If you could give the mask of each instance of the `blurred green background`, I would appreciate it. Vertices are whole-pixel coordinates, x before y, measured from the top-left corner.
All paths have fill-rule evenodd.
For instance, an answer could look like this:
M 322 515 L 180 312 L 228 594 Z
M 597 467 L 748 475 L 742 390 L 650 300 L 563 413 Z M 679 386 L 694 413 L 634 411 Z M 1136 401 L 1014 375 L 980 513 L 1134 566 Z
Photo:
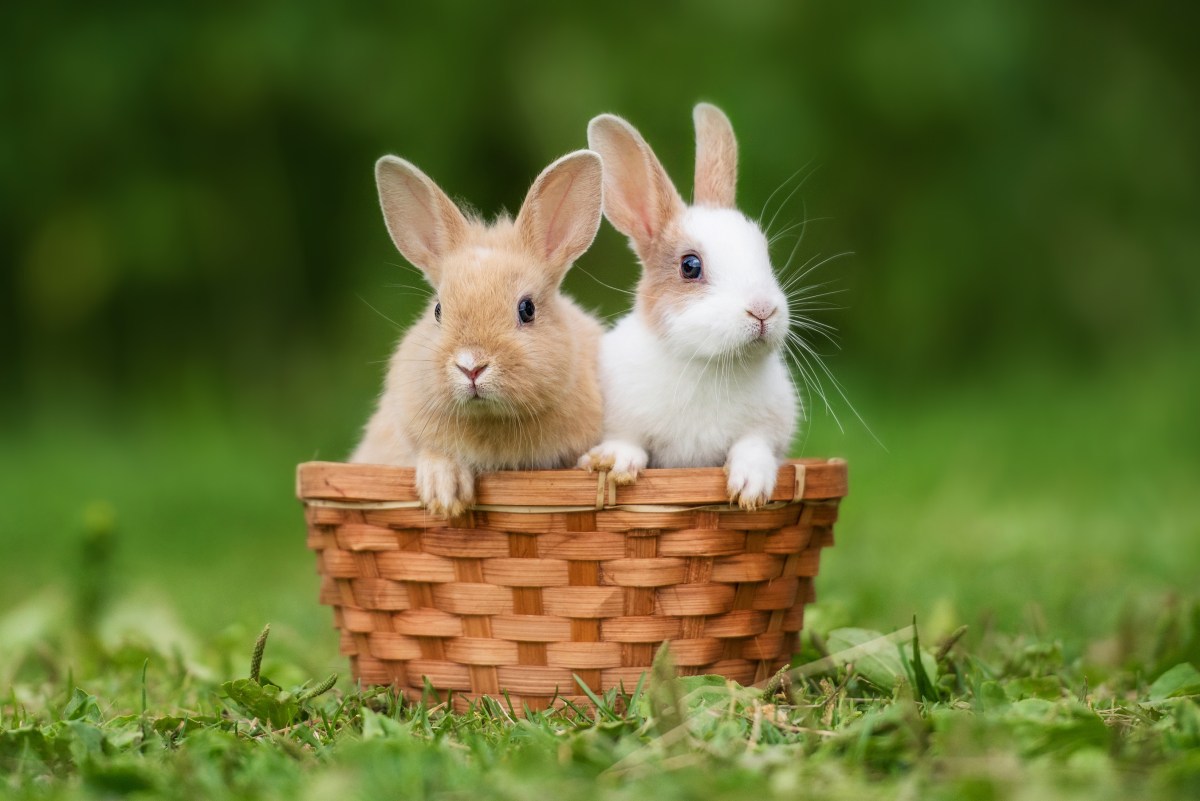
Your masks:
M 202 633 L 271 621 L 310 644 L 315 659 L 337 663 L 329 613 L 320 607 L 291 474 L 297 461 L 342 458 L 369 413 L 389 350 L 422 299 L 382 225 L 372 179 L 373 159 L 391 151 L 416 162 L 449 192 L 488 214 L 517 207 L 534 175 L 558 155 L 583 146 L 589 117 L 612 110 L 639 126 L 685 194 L 691 194 L 691 105 L 707 99 L 727 110 L 741 139 L 741 208 L 756 217 L 774 190 L 799 169 L 805 183 L 781 210 L 774 230 L 811 218 L 792 265 L 850 250 L 810 276 L 842 291 L 821 319 L 840 328 L 842 345 L 827 361 L 881 446 L 835 393 L 832 416 L 816 409 L 795 452 L 849 457 L 853 484 L 835 549 L 826 553 L 813 620 L 889 629 L 917 615 L 937 630 L 963 622 L 1043 629 L 1074 643 L 1104 635 L 1130 612 L 1192 591 L 1200 571 L 1200 380 L 1196 366 L 1200 288 L 1200 138 L 1195 7 L 1184 3 L 741 2 L 478 4 L 212 4 L 191 10 L 150 2 L 18 4 L 5 9 L 0 27 L 0 563 L 0 610 L 80 582 L 80 536 L 113 521 L 122 600 L 138 619 L 176 614 Z M 568 279 L 568 290 L 606 316 L 621 312 L 637 270 L 622 239 L 608 225 Z M 774 257 L 783 265 L 795 240 L 780 239 Z

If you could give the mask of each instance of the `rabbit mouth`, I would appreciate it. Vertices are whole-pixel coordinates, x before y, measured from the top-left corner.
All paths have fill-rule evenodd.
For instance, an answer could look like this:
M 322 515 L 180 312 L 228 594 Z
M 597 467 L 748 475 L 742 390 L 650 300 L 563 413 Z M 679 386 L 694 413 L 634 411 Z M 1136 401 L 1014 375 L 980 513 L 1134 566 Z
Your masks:
M 476 407 L 487 404 L 493 401 L 492 394 L 484 388 L 477 385 L 472 385 L 463 389 L 461 393 L 461 400 L 463 404 L 469 407 Z
M 773 325 L 769 328 L 765 322 L 760 321 L 757 326 L 747 331 L 745 340 L 742 344 L 742 348 L 746 350 L 753 351 L 765 348 L 770 348 L 774 346 L 775 333 Z
M 457 404 L 460 409 L 468 414 L 493 416 L 503 415 L 507 407 L 503 399 L 494 388 L 476 385 L 460 388 L 456 395 Z
M 725 354 L 739 362 L 747 364 L 756 364 L 762 359 L 766 358 L 777 349 L 777 344 L 774 330 L 768 329 L 764 331 L 745 332 L 739 341 L 733 342 Z

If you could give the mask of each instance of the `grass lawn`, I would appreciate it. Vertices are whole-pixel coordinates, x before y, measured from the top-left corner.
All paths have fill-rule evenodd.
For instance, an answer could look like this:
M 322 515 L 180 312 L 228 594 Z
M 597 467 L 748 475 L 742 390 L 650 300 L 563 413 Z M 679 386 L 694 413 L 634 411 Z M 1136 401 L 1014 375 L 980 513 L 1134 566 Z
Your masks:
M 321 436 L 285 418 L 142 415 L 101 425 L 51 413 L 2 435 L 0 521 L 0 793 L 17 797 L 344 798 L 891 798 L 1195 798 L 1200 796 L 1200 612 L 1194 587 L 1200 571 L 1200 423 L 1194 412 L 1200 375 L 1183 358 L 1154 360 L 1086 377 L 1034 370 L 964 380 L 955 390 L 847 382 L 885 450 L 840 410 L 846 434 L 818 412 L 800 452 L 849 458 L 852 482 L 833 548 L 825 552 L 797 677 L 768 693 L 714 683 L 649 680 L 635 698 L 602 698 L 601 711 L 513 721 L 502 707 L 453 716 L 435 707 L 400 708 L 385 693 L 356 691 L 344 677 L 331 691 L 308 697 L 331 672 L 345 673 L 327 611 L 316 604 L 317 584 L 291 482 L 295 462 L 338 455 L 353 431 Z M 254 637 L 267 621 L 273 627 L 258 682 L 249 680 Z

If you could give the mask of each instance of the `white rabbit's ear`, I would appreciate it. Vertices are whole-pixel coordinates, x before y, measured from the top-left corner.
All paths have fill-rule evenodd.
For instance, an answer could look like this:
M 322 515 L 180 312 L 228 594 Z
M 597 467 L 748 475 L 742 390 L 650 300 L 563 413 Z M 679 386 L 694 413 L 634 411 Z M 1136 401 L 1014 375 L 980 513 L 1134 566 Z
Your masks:
M 376 180 L 386 225 L 393 242 L 405 258 L 423 271 L 432 283 L 438 283 L 440 262 L 450 252 L 463 244 L 467 234 L 468 224 L 463 214 L 449 197 L 424 173 L 406 160 L 393 156 L 384 156 L 376 162 Z
M 693 117 L 696 134 L 696 157 L 694 199 L 695 204 L 723 208 L 735 208 L 737 172 L 737 145 L 732 126 L 727 116 L 716 106 L 706 103 L 699 103 L 693 109 Z
M 604 211 L 611 223 L 632 240 L 640 250 L 644 250 L 659 237 L 671 219 L 684 211 L 683 201 L 656 156 L 642 137 L 628 122 L 614 115 L 606 114 L 592 119 L 588 127 L 588 144 L 603 159 Z
M 556 280 L 561 280 L 567 269 L 593 242 L 600 223 L 602 200 L 602 169 L 600 157 L 592 151 L 580 150 L 564 156 L 547 167 L 533 183 L 517 217 L 516 226 L 526 246 L 536 255 L 557 271 Z

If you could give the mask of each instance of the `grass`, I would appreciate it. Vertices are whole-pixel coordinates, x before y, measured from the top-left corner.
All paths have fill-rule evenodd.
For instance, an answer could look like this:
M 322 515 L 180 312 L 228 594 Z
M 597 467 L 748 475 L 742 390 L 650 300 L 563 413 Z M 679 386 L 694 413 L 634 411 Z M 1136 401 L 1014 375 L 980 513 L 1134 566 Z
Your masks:
M 850 458 L 852 486 L 832 550 L 825 552 L 796 676 L 773 692 L 657 676 L 636 697 L 604 698 L 599 713 L 539 715 L 522 722 L 501 706 L 455 716 L 434 703 L 404 708 L 380 691 L 358 691 L 344 677 L 328 692 L 313 694 L 332 672 L 345 673 L 326 611 L 315 604 L 316 583 L 291 485 L 294 462 L 338 451 L 287 420 L 133 415 L 100 427 L 53 414 L 5 434 L 0 471 L 0 549 L 6 569 L 0 588 L 0 797 L 401 798 L 739 798 L 1193 798 L 1200 794 L 1200 609 L 1194 594 L 1200 524 L 1200 424 L 1192 409 L 1198 380 L 1183 357 L 1143 362 L 1088 378 L 1033 370 L 976 379 L 944 393 L 850 381 L 848 389 L 888 449 L 850 425 L 845 435 L 818 413 L 801 450 Z M 268 620 L 274 628 L 256 682 L 249 669 L 256 632 Z
M 0 773 L 13 797 L 314 798 L 777 798 L 820 797 L 1027 798 L 1193 798 L 1200 787 L 1200 673 L 1186 660 L 1200 660 L 1200 605 L 1175 608 L 1155 621 L 1155 647 L 1100 679 L 1053 641 L 990 634 L 969 653 L 952 640 L 924 649 L 912 628 L 887 637 L 859 629 L 839 629 L 809 638 L 798 669 L 758 691 L 708 677 L 672 680 L 663 654 L 648 682 L 629 693 L 609 692 L 593 710 L 533 714 L 523 720 L 503 703 L 487 704 L 465 714 L 450 714 L 433 701 L 405 707 L 384 690 L 329 690 L 330 681 L 306 680 L 293 660 L 215 645 L 198 664 L 174 653 L 123 642 L 108 648 L 83 629 L 60 627 L 32 647 L 6 652 L 11 688 L 0 726 Z M 55 672 L 67 655 L 84 668 L 88 678 Z M 230 670 L 239 655 L 245 668 Z

